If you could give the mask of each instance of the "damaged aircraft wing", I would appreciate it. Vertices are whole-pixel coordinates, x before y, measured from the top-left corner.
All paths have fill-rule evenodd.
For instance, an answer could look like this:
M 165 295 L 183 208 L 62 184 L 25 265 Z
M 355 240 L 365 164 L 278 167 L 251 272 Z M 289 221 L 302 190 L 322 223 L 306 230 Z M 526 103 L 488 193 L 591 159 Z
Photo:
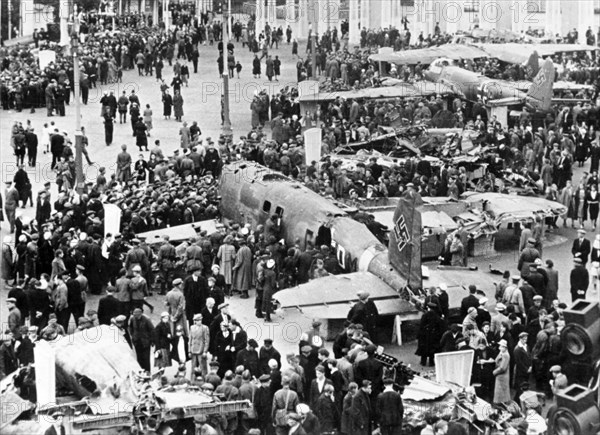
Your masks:
M 549 217 L 561 215 L 567 212 L 567 208 L 563 204 L 538 197 L 528 197 L 513 195 L 487 192 L 487 193 L 466 192 L 463 196 L 464 200 L 488 213 L 495 221 L 498 226 L 504 222 L 519 221 L 529 221 L 534 220 L 536 216 Z
M 370 297 L 377 307 L 380 315 L 400 314 L 405 320 L 420 318 L 419 311 L 413 304 L 402 298 L 398 292 L 373 274 L 368 272 L 355 272 L 341 275 L 331 275 L 310 281 L 295 287 L 279 291 L 272 296 L 278 303 L 280 308 L 287 309 L 299 309 L 306 317 L 328 319 L 345 319 L 354 303 L 358 301 L 357 292 L 368 289 Z

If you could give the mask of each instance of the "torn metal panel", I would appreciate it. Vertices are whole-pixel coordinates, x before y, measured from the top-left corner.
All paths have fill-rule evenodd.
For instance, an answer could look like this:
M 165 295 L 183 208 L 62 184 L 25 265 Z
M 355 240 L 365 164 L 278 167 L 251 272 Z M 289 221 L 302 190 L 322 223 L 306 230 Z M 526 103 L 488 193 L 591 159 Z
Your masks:
M 202 231 L 206 231 L 208 235 L 217 232 L 216 221 L 212 219 L 167 228 L 150 231 L 138 234 L 137 237 L 141 237 L 145 238 L 148 244 L 152 244 L 163 243 L 163 236 L 168 235 L 170 238 L 170 242 L 175 243 L 188 240 L 197 237 Z
M 451 391 L 448 387 L 441 384 L 424 378 L 419 376 L 415 376 L 410 384 L 406 386 L 402 394 L 403 400 L 410 400 L 419 402 L 424 401 L 433 401 L 441 398 Z

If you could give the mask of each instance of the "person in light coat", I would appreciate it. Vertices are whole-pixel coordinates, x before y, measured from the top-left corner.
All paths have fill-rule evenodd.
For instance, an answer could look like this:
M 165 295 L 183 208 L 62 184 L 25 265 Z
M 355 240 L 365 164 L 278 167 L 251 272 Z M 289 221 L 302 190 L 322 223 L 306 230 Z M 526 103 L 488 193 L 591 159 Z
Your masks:
M 171 331 L 173 336 L 177 325 L 181 325 L 183 328 L 185 336 L 189 336 L 188 323 L 185 312 L 185 298 L 181 290 L 183 281 L 179 277 L 173 281 L 173 288 L 166 294 L 166 303 L 170 317 Z
M 507 349 L 507 341 L 502 339 L 498 343 L 499 353 L 495 360 L 496 367 L 493 372 L 495 379 L 495 384 L 493 402 L 496 404 L 509 402 L 511 400 L 510 391 L 510 374 L 509 370 L 510 364 L 510 356 Z
M 209 327 L 201 323 L 203 318 L 202 314 L 199 313 L 194 315 L 193 320 L 193 324 L 190 329 L 189 350 L 191 354 L 192 368 L 192 380 L 195 380 L 196 374 L 195 369 L 199 367 L 201 371 L 202 376 L 206 375 L 208 370 L 207 363 L 207 357 L 210 341 Z
M 252 253 L 245 239 L 239 240 L 240 247 L 235 257 L 235 262 L 233 268 L 233 288 L 238 291 L 242 292 L 242 298 L 248 298 L 248 290 L 250 289 L 252 281 L 252 264 L 253 262 Z

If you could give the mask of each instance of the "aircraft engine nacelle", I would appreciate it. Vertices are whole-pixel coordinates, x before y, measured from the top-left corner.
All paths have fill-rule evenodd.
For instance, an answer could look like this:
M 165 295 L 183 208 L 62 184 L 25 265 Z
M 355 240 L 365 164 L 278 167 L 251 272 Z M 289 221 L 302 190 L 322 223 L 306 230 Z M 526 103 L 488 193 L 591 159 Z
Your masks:
M 594 391 L 577 384 L 573 384 L 556 395 L 557 404 L 548 411 L 548 417 L 549 435 L 587 435 L 596 434 L 599 428 L 598 422 L 600 421 L 600 411 L 594 399 Z
M 563 311 L 565 326 L 561 332 L 561 338 L 563 347 L 572 358 L 576 360 L 580 360 L 584 359 L 593 361 L 600 357 L 600 303 L 580 299 L 575 301 L 571 307 Z

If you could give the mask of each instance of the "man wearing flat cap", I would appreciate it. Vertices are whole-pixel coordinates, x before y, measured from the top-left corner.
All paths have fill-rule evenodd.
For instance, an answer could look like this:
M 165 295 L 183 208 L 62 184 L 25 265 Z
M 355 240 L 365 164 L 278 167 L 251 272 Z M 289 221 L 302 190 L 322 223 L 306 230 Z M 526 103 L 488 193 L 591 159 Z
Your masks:
M 249 339 L 247 342 L 246 348 L 241 350 L 237 354 L 236 359 L 235 366 L 243 366 L 247 370 L 249 370 L 251 375 L 256 377 L 260 375 L 259 370 L 259 358 L 257 350 L 259 346 L 255 339 Z
M 374 339 L 376 330 L 376 324 L 379 313 L 373 301 L 369 299 L 370 294 L 366 291 L 362 291 L 357 293 L 359 300 L 350 310 L 347 317 L 347 320 L 355 324 L 359 323 L 363 325 L 366 332 Z
M 555 395 L 561 391 L 568 387 L 568 380 L 565 374 L 562 373 L 562 369 L 560 365 L 555 365 L 550 368 L 550 371 L 552 378 L 550 381 L 551 390 L 553 395 Z
M 518 263 L 518 268 L 520 271 L 523 278 L 527 277 L 529 273 L 529 265 L 535 262 L 536 258 L 540 258 L 540 253 L 535 247 L 536 240 L 533 238 L 529 238 L 527 241 L 527 245 L 521 252 Z
M 203 377 L 207 372 L 207 355 L 209 350 L 210 338 L 209 328 L 201 322 L 203 319 L 202 314 L 198 313 L 193 315 L 193 324 L 190 329 L 189 346 L 189 350 L 191 354 L 192 380 L 195 380 L 196 374 L 195 369 L 199 368 Z
M 177 278 L 172 281 L 173 288 L 166 294 L 166 304 L 170 316 L 171 330 L 173 336 L 177 325 L 182 325 L 185 336 L 189 336 L 188 323 L 185 311 L 185 299 L 181 290 L 183 282 L 182 278 Z
M 573 302 L 578 299 L 585 299 L 587 290 L 589 286 L 590 281 L 589 277 L 589 273 L 582 259 L 576 256 L 573 261 L 574 262 L 574 266 L 570 273 L 570 290 L 572 301 Z
M 268 374 L 264 374 L 259 377 L 260 385 L 255 394 L 254 404 L 256 412 L 256 416 L 257 422 L 262 434 L 273 434 L 272 416 L 273 394 L 270 387 L 270 377 Z

